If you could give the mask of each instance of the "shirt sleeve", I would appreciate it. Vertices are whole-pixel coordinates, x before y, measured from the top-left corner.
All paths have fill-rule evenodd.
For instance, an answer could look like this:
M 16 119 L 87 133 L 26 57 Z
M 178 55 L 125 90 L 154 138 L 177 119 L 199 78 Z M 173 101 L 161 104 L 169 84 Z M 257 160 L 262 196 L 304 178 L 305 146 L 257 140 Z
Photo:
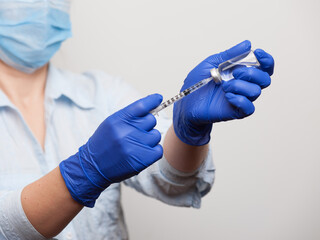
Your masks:
M 211 147 L 209 150 L 206 158 L 200 167 L 195 171 L 191 173 L 184 173 L 172 167 L 164 157 L 138 175 L 124 181 L 125 184 L 148 196 L 155 198 L 167 204 L 176 206 L 187 207 L 200 208 L 201 204 L 201 198 L 209 192 L 213 184 L 215 175 L 215 170 L 212 159 Z M 162 139 L 164 139 L 165 134 L 170 125 L 171 122 L 162 117 L 158 122 L 157 128 L 162 133 Z
M 1 191 L 0 194 L 0 239 L 3 240 L 45 240 L 46 238 L 41 235 L 32 225 L 27 218 L 22 207 L 21 202 L 21 191 L 15 191 L 5 192 Z

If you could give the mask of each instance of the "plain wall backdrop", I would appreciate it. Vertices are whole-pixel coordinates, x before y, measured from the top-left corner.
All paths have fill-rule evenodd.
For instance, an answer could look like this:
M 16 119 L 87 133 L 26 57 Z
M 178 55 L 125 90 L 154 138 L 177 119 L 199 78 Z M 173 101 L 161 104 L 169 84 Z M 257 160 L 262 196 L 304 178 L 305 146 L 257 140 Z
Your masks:
M 201 210 L 172 207 L 144 196 L 127 187 L 123 187 L 123 205 L 131 239 L 136 240 L 146 239 L 159 240 L 167 239 L 260 240 L 320 240 L 320 149 L 319 145 L 320 127 L 320 80 L 319 76 L 320 62 L 320 0 L 270 0 L 266 1 L 254 0 L 219 0 L 175 0 L 152 1 L 148 0 L 74 0 L 72 4 L 73 38 L 66 42 L 53 61 L 57 66 L 79 72 L 91 69 L 100 69 L 116 76 L 121 76 L 139 90 L 144 95 L 157 92 L 163 94 L 165 99 L 178 93 L 184 79 L 190 70 L 208 56 L 226 49 L 246 39 L 250 40 L 254 48 L 263 48 L 274 56 L 276 64 L 271 86 L 264 90 L 260 98 L 255 102 L 256 112 L 247 119 L 215 124 L 212 134 L 212 143 L 216 172 L 216 179 L 212 190 L 203 200 Z M 170 116 L 172 108 L 167 111 Z

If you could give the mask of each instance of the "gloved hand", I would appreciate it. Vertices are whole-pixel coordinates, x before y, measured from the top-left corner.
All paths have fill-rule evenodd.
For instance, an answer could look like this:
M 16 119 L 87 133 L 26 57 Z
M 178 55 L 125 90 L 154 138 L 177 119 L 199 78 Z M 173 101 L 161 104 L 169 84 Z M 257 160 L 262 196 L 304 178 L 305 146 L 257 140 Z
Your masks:
M 69 191 L 74 199 L 83 205 L 90 207 L 94 206 L 95 201 L 103 190 L 113 183 L 118 182 L 136 175 L 162 157 L 163 151 L 162 147 L 158 144 L 161 138 L 161 134 L 155 129 L 156 121 L 155 117 L 149 112 L 160 104 L 162 100 L 162 96 L 158 94 L 153 94 L 137 101 L 108 117 L 98 128 L 86 144 L 79 148 L 79 152 L 60 163 L 60 170 Z
M 262 89 L 270 85 L 274 67 L 274 62 L 273 57 L 259 48 L 254 52 L 261 65 L 261 68 L 246 67 L 236 68 L 233 72 L 234 79 L 218 85 L 213 80 L 197 91 L 185 97 L 174 105 L 173 122 L 175 132 L 179 139 L 185 143 L 191 145 L 198 146 L 207 144 L 210 140 L 210 134 L 213 123 L 217 122 L 243 118 L 250 115 L 254 112 L 255 108 L 252 102 L 259 97 Z M 246 52 L 251 49 L 251 43 L 247 40 L 225 51 L 211 56 L 210 56 L 193 69 L 188 75 L 181 90 L 182 91 L 203 79 L 211 77 L 210 70 L 217 67 L 221 63 L 234 57 Z

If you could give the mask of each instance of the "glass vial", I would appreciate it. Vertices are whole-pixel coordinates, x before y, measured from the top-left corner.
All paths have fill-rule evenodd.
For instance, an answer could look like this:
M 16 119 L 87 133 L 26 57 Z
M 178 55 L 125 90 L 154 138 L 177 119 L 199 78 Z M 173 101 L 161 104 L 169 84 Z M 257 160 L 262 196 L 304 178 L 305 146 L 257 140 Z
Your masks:
M 227 81 L 234 78 L 232 74 L 235 68 L 240 67 L 257 67 L 261 66 L 255 55 L 253 51 L 249 51 L 233 58 L 222 63 L 217 67 L 219 68 L 213 68 L 211 71 L 211 77 L 212 75 L 214 81 L 219 84 L 223 81 L 221 80 Z

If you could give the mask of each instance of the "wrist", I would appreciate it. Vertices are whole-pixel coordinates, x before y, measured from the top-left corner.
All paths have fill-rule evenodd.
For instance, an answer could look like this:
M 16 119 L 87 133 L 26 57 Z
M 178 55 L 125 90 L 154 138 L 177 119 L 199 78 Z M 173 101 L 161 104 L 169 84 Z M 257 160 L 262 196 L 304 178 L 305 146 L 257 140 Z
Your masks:
M 110 185 L 109 183 L 99 184 L 103 182 L 102 180 L 103 178 L 98 171 L 94 171 L 94 167 L 92 163 L 85 160 L 86 152 L 86 145 L 80 147 L 79 152 L 71 156 L 67 159 L 61 162 L 59 166 L 61 174 L 70 193 L 73 199 L 83 205 L 89 207 L 93 207 L 97 198 L 99 197 L 102 191 Z M 91 177 L 94 173 L 95 181 L 92 181 L 93 177 Z M 96 181 L 97 179 L 101 179 L 101 181 Z
M 189 121 L 185 120 L 183 117 L 179 116 L 175 116 L 175 113 L 173 116 L 173 123 L 174 131 L 177 137 L 183 142 L 189 145 L 195 146 L 199 146 L 206 145 L 210 140 L 210 135 L 212 128 L 213 123 L 199 125 L 193 124 Z

